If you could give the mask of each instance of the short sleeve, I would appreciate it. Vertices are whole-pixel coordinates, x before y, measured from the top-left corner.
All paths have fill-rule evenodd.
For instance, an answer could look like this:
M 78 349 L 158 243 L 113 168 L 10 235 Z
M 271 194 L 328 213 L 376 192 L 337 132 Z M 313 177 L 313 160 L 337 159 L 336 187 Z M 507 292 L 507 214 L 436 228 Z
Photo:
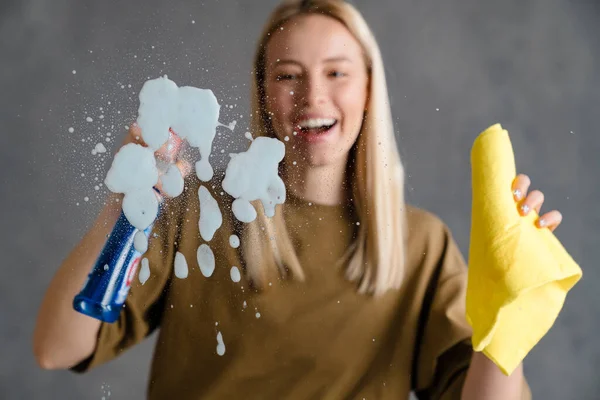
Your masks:
M 439 249 L 439 257 L 428 284 L 418 322 L 415 363 L 413 367 L 413 388 L 418 398 L 425 400 L 447 400 L 460 399 L 460 393 L 473 352 L 470 340 L 471 329 L 466 320 L 465 307 L 467 276 L 467 266 L 460 251 L 447 227 L 441 223 L 443 235 L 433 234 L 431 249 Z
M 177 208 L 174 200 L 164 201 L 160 214 L 150 235 L 148 250 L 142 257 L 149 260 L 150 276 L 143 286 L 137 277 L 142 264 L 139 264 L 128 295 L 118 320 L 113 323 L 102 323 L 98 333 L 96 347 L 92 355 L 69 369 L 74 372 L 81 373 L 113 359 L 129 348 L 140 342 L 149 335 L 159 326 L 164 306 L 164 301 L 173 268 L 175 245 L 178 233 Z

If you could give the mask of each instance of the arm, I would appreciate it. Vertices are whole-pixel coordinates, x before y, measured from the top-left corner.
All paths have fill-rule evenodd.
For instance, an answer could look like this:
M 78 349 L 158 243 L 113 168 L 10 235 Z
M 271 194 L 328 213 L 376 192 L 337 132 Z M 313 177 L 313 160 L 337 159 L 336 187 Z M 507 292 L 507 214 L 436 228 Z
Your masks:
M 75 295 L 81 290 L 86 278 L 103 247 L 107 237 L 110 233 L 120 214 L 120 201 L 116 203 L 117 195 L 111 195 L 107 203 L 96 220 L 93 226 L 71 252 L 62 264 L 49 285 L 39 310 L 33 338 L 33 351 L 38 364 L 45 369 L 66 369 L 76 364 L 93 353 L 101 323 L 99 320 L 80 314 L 73 309 L 72 302 Z
M 518 366 L 510 376 L 504 375 L 496 365 L 481 352 L 474 352 L 472 357 L 471 362 L 462 391 L 461 400 L 479 399 L 494 400 L 516 400 L 522 398 L 524 377 L 522 364 Z
M 411 386 L 419 399 L 440 400 L 500 399 L 505 400 L 518 399 L 525 400 L 531 397 L 521 365 L 508 377 L 483 353 L 473 351 L 471 340 L 472 330 L 465 317 L 465 298 L 468 276 L 468 271 L 462 255 L 447 226 L 436 220 L 428 224 L 422 221 L 420 225 L 427 234 L 426 238 L 417 237 L 418 232 L 413 234 L 414 241 L 427 243 L 427 248 L 422 252 L 431 258 L 422 263 L 421 272 L 427 287 L 422 289 L 422 304 L 417 326 L 414 361 Z
M 115 356 L 117 348 L 122 349 L 125 342 L 130 345 L 142 339 L 157 323 L 146 313 L 160 297 L 167 280 L 169 268 L 173 256 L 172 251 L 176 224 L 174 224 L 169 235 L 155 240 L 158 244 L 156 252 L 150 248 L 145 257 L 165 266 L 163 274 L 140 290 L 144 296 L 141 304 L 127 302 L 127 312 L 121 314 L 121 323 L 102 325 L 100 321 L 76 312 L 72 306 L 73 298 L 81 289 L 90 271 L 120 215 L 123 195 L 111 193 L 105 206 L 91 228 L 63 262 L 48 288 L 40 308 L 34 334 L 33 349 L 38 364 L 44 369 L 65 369 L 70 368 L 87 359 L 97 351 L 99 337 L 102 333 L 100 327 L 104 326 L 105 336 L 100 344 L 103 350 L 96 363 Z M 134 143 L 145 146 L 139 126 L 133 122 L 124 140 L 123 145 Z M 174 137 L 175 143 L 173 149 L 166 144 L 155 153 L 168 159 L 178 152 L 182 144 L 181 139 Z M 176 163 L 185 177 L 189 172 L 189 166 L 182 162 Z M 162 185 L 159 181 L 155 187 L 160 190 Z M 170 250 L 163 253 L 163 247 Z M 121 329 L 124 325 L 128 329 Z

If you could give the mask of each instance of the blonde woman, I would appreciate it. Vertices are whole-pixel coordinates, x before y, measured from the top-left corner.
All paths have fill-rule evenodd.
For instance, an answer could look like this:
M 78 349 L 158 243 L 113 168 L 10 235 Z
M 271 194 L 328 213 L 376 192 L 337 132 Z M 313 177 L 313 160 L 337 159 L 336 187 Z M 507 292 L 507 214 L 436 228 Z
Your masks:
M 96 224 L 66 260 L 49 287 L 39 317 L 33 348 L 42 368 L 69 368 L 80 373 L 117 356 L 160 326 L 147 397 L 186 399 L 400 399 L 414 391 L 419 399 L 525 399 L 531 397 L 520 366 L 509 378 L 482 354 L 472 352 L 464 305 L 467 276 L 465 263 L 447 227 L 431 213 L 404 204 L 404 172 L 395 141 L 382 60 L 375 39 L 361 15 L 351 6 L 339 0 L 286 1 L 272 13 L 258 43 L 253 72 L 252 105 L 253 134 L 279 138 L 287 147 L 280 173 L 287 185 L 287 200 L 269 220 L 257 203 L 258 218 L 250 224 L 238 224 L 230 213 L 231 199 L 221 195 L 219 179 L 206 185 L 220 202 L 225 221 L 209 244 L 215 254 L 217 269 L 209 279 L 199 272 L 195 252 L 203 242 L 198 233 L 198 180 L 192 175 L 187 178 L 187 188 L 181 196 L 167 202 L 146 256 L 150 261 L 152 275 L 143 286 L 136 280 L 118 323 L 104 324 L 73 311 L 71 305 L 120 210 L 112 201 L 103 211 Z M 525 213 L 542 206 L 543 196 L 538 190 L 527 194 L 530 180 L 522 174 L 514 181 L 515 204 Z M 184 255 L 191 270 L 186 280 L 172 274 L 176 251 Z M 553 211 L 542 216 L 538 224 L 553 229 L 561 222 L 560 212 Z M 229 271 L 234 266 L 242 270 L 241 282 L 233 282 Z M 233 233 L 241 237 L 241 247 L 233 247 L 229 240 Z M 218 335 L 225 345 L 217 351 Z M 133 128 L 129 140 L 140 134 Z

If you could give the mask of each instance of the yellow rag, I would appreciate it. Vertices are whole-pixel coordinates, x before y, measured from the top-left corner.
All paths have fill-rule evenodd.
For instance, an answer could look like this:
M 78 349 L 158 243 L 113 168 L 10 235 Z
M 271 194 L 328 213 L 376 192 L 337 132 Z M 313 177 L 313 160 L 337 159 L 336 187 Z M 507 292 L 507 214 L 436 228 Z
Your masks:
M 510 375 L 518 365 L 553 325 L 563 305 L 567 292 L 581 279 L 582 271 L 549 229 L 536 227 L 537 214 L 534 209 L 526 216 L 520 215 L 512 193 L 512 183 L 516 175 L 514 156 L 508 133 L 497 123 L 481 133 L 474 142 L 471 154 L 472 172 L 472 213 L 466 310 L 467 320 L 473 329 L 472 343 L 475 351 L 481 351 L 497 365 L 505 375 Z

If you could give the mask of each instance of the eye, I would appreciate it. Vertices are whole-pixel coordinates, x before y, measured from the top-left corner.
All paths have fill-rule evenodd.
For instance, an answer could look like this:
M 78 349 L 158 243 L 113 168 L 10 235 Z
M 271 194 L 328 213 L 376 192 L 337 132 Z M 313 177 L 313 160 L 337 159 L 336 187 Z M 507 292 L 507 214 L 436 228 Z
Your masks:
M 329 73 L 329 76 L 336 78 L 344 77 L 348 75 L 342 72 L 337 70 L 334 70 Z
M 280 74 L 276 76 L 276 80 L 278 81 L 291 80 L 295 78 L 295 75 L 291 74 Z

